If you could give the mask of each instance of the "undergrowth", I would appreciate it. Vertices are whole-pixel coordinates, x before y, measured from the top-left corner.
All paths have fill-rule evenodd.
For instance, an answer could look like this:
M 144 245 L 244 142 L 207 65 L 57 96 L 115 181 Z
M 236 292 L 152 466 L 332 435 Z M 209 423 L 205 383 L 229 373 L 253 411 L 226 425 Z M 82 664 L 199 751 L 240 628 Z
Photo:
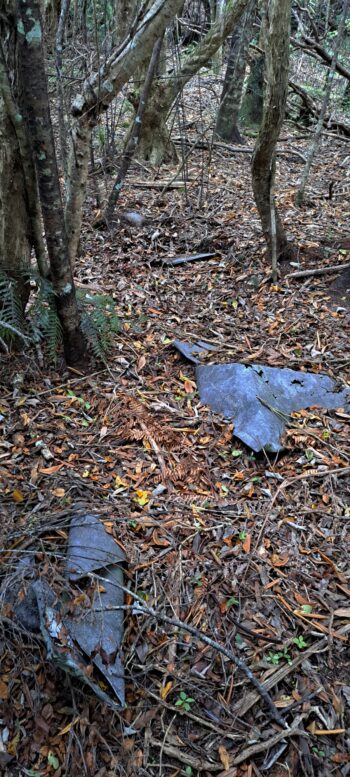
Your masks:
M 31 272 L 27 277 L 32 290 L 26 313 L 24 313 L 17 282 L 2 272 L 0 276 L 0 347 L 7 352 L 16 344 L 17 339 L 35 344 L 44 343 L 51 362 L 55 362 L 60 348 L 63 342 L 63 335 L 61 323 L 57 313 L 56 296 L 52 283 L 35 272 Z M 77 290 L 77 297 L 81 315 L 81 328 L 96 359 L 106 362 L 109 351 L 112 346 L 114 336 L 120 331 L 120 321 L 115 312 L 115 303 L 111 296 L 103 294 L 95 294 L 82 290 Z

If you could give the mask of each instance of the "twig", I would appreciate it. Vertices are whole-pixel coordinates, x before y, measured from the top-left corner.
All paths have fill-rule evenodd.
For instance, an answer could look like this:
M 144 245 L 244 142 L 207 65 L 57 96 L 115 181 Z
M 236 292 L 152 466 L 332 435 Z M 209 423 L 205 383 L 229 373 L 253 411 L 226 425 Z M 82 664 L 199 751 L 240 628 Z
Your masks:
M 267 740 L 252 745 L 248 747 L 235 757 L 232 763 L 233 766 L 237 765 L 257 754 L 268 750 L 277 744 L 282 739 L 295 735 L 308 736 L 308 733 L 298 727 L 305 714 L 298 716 L 297 720 L 292 724 L 291 728 L 287 731 L 278 732 Z
M 224 646 L 209 637 L 201 631 L 177 619 L 169 617 L 157 611 L 150 607 L 145 606 L 143 601 L 138 596 L 137 601 L 133 607 L 135 614 L 140 613 L 153 616 L 156 620 L 160 620 L 174 627 L 186 631 L 200 641 L 210 646 L 229 659 L 249 680 L 268 707 L 271 717 L 284 729 L 288 728 L 286 723 L 276 708 L 272 700 L 265 687 L 260 683 L 247 665 L 233 653 Z M 128 588 L 128 595 L 135 596 Z
M 290 278 L 299 278 L 325 274 L 329 272 L 340 271 L 346 269 L 350 267 L 350 263 L 343 263 L 345 264 L 331 265 L 325 267 L 299 271 L 293 272 L 288 274 L 283 277 L 287 279 Z
M 111 606 L 109 610 L 118 609 L 128 610 L 131 606 L 133 614 L 142 614 L 150 616 L 167 624 L 181 630 L 186 631 L 200 641 L 208 645 L 229 659 L 249 680 L 256 690 L 258 694 L 265 702 L 269 710 L 271 718 L 275 720 L 283 729 L 289 729 L 285 721 L 276 708 L 272 700 L 265 687 L 258 681 L 253 673 L 247 665 L 231 651 L 223 645 L 209 637 L 204 633 L 198 629 L 178 619 L 169 617 L 146 605 L 142 599 L 135 593 L 128 588 L 121 585 L 115 581 L 100 575 L 93 573 L 88 573 L 88 577 L 101 583 L 108 582 L 120 589 L 124 591 L 135 600 L 134 605 L 123 605 L 115 607 Z M 94 611 L 99 612 L 98 608 Z

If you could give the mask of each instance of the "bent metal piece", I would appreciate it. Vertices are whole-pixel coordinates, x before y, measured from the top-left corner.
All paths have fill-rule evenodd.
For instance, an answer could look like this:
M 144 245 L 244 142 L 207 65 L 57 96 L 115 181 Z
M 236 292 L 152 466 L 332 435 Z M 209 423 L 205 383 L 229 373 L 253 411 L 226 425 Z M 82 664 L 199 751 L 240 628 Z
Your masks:
M 286 368 L 271 367 L 258 364 L 247 365 L 238 363 L 200 365 L 198 355 L 214 350 L 212 346 L 201 341 L 192 345 L 181 341 L 174 341 L 175 347 L 188 359 L 196 364 L 196 375 L 199 395 L 202 402 L 234 422 L 234 435 L 256 452 L 264 451 L 277 452 L 281 450 L 280 438 L 291 413 L 298 410 L 318 406 L 328 409 L 344 408 L 350 411 L 350 389 L 339 390 L 335 382 L 326 375 L 297 371 Z

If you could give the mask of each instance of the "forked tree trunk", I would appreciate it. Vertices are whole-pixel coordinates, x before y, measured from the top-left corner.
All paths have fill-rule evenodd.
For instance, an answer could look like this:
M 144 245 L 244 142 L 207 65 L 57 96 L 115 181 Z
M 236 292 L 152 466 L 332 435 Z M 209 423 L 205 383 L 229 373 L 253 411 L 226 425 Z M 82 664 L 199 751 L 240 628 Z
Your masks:
M 18 63 L 23 112 L 27 124 L 32 147 L 37 177 L 49 260 L 58 313 L 62 327 L 66 360 L 71 365 L 79 362 L 85 353 L 86 345 L 80 326 L 80 317 L 69 259 L 55 149 L 49 106 L 47 82 L 44 61 L 42 22 L 40 12 L 40 0 L 19 0 L 18 5 L 19 18 L 17 22 L 18 46 Z
M 214 24 L 203 39 L 185 59 L 179 73 L 172 74 L 168 81 L 156 81 L 153 85 L 141 132 L 139 150 L 139 155 L 158 164 L 176 158 L 176 152 L 170 141 L 170 134 L 166 124 L 166 120 L 173 105 L 186 84 L 201 68 L 205 66 L 237 24 L 247 6 L 248 0 L 232 0 L 227 5 L 226 10 L 220 20 Z
M 284 116 L 287 95 L 288 79 L 291 0 L 270 0 L 267 19 L 266 56 L 266 78 L 267 82 L 264 103 L 263 117 L 252 160 L 252 181 L 255 200 L 261 221 L 264 234 L 271 260 L 275 254 L 277 261 L 290 258 L 291 249 L 288 243 L 282 223 L 274 203 L 273 190 L 275 171 L 275 150 Z
M 73 127 L 65 212 L 66 227 L 68 235 L 69 255 L 72 263 L 74 262 L 78 246 L 82 219 L 82 206 L 84 201 L 90 155 L 90 141 L 92 129 L 97 125 L 100 115 L 110 104 L 133 73 L 143 64 L 156 41 L 170 23 L 184 0 L 154 0 L 152 4 L 139 23 L 130 40 L 118 50 L 113 52 L 102 68 L 87 78 L 82 86 L 82 91 L 73 102 L 72 113 L 76 120 Z
M 112 226 L 114 211 L 124 184 L 130 166 L 138 145 L 140 132 L 151 86 L 158 63 L 163 42 L 163 36 L 161 36 L 156 43 L 154 47 L 141 94 L 137 111 L 131 130 L 130 136 L 123 153 L 122 159 L 118 173 L 112 189 L 109 195 L 107 204 L 104 214 L 104 220 L 109 228 Z

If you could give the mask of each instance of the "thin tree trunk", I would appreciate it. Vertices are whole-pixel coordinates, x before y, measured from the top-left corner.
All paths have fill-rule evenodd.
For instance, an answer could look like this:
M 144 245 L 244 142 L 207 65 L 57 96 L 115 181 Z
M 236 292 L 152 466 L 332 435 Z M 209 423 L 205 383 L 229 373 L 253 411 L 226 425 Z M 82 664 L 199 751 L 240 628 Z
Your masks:
M 266 46 L 265 50 L 267 83 L 264 104 L 263 118 L 253 156 L 252 163 L 252 181 L 255 200 L 261 221 L 271 261 L 274 248 L 273 243 L 272 226 L 275 227 L 276 253 L 279 260 L 289 258 L 290 251 L 282 223 L 274 204 L 271 192 L 273 188 L 275 173 L 275 150 L 284 116 L 287 95 L 288 79 L 291 0 L 270 0 L 268 9 Z
M 165 82 L 153 84 L 152 92 L 146 112 L 140 139 L 140 148 L 147 149 L 146 157 L 160 163 L 172 154 L 169 148 L 169 135 L 166 129 L 166 120 L 171 108 L 186 84 L 202 67 L 206 65 L 221 44 L 232 31 L 239 20 L 247 5 L 248 0 L 232 0 L 227 6 L 226 10 L 220 21 L 216 22 L 198 45 L 185 59 L 179 72 L 174 74 Z M 153 144 L 148 143 L 150 127 L 152 131 Z
M 80 318 L 69 259 L 55 149 L 49 106 L 47 80 L 44 62 L 44 57 L 42 23 L 40 11 L 40 0 L 19 0 L 18 5 L 19 19 L 17 24 L 18 44 L 18 62 L 23 111 L 28 127 L 35 163 L 50 266 L 58 313 L 62 327 L 66 360 L 71 365 L 79 362 L 85 353 L 86 345 L 80 326 Z
M 12 93 L 8 73 L 6 68 L 4 50 L 0 56 L 0 89 L 4 103 L 4 109 L 12 126 L 8 131 L 8 140 L 12 145 L 13 153 L 20 157 L 23 170 L 25 185 L 23 195 L 26 202 L 26 216 L 20 216 L 24 225 L 27 221 L 27 214 L 30 219 L 30 230 L 28 235 L 30 244 L 29 251 L 33 245 L 40 275 L 45 278 L 49 272 L 46 249 L 42 234 L 43 229 L 36 175 L 26 128 L 22 116 Z M 14 229 L 13 222 L 19 210 L 11 205 L 8 213 L 10 233 L 18 235 L 21 231 L 18 226 Z M 15 152 L 16 143 L 10 140 L 14 130 L 16 136 L 18 147 Z M 5 197 L 7 207 L 10 199 L 10 192 Z M 28 249 L 23 252 L 24 256 L 28 253 Z
M 302 175 L 300 185 L 295 197 L 296 205 L 301 206 L 304 200 L 306 186 L 313 160 L 319 148 L 320 141 L 323 128 L 324 120 L 328 105 L 332 87 L 336 66 L 344 31 L 350 0 L 344 0 L 342 15 L 339 25 L 331 66 L 327 73 L 326 80 L 325 91 L 316 128 L 312 142 L 308 152 L 307 159 Z
M 65 28 L 69 12 L 70 4 L 70 0 L 63 0 L 61 8 L 56 37 L 56 59 L 57 85 L 58 107 L 58 118 L 60 142 L 61 154 L 61 158 L 65 179 L 67 179 L 68 167 L 67 128 L 65 118 L 65 104 L 64 91 L 62 77 L 63 47 Z
M 182 5 L 183 0 L 155 0 L 141 21 L 131 40 L 114 52 L 101 68 L 84 81 L 82 94 L 78 95 L 73 104 L 72 113 L 76 120 L 73 130 L 72 148 L 70 157 L 65 216 L 68 239 L 70 260 L 73 265 L 76 255 L 79 241 L 82 217 L 82 206 L 84 202 L 90 151 L 90 138 L 93 127 L 97 125 L 101 113 L 106 109 L 139 66 L 144 62 L 156 41 L 164 31 Z
M 105 210 L 104 219 L 109 228 L 112 223 L 114 211 L 122 189 L 124 185 L 126 176 L 138 145 L 143 118 L 149 95 L 152 82 L 156 71 L 163 42 L 163 36 L 161 36 L 156 43 L 154 47 L 139 101 L 138 109 L 134 121 L 131 133 L 125 149 L 116 180 L 109 196 L 107 206 Z
M 218 136 L 229 143 L 245 143 L 238 128 L 238 122 L 240 105 L 246 67 L 249 39 L 251 33 L 251 29 L 253 14 L 255 8 L 256 0 L 249 0 L 247 7 L 237 28 L 232 35 L 230 49 L 219 108 L 217 118 L 215 131 Z

